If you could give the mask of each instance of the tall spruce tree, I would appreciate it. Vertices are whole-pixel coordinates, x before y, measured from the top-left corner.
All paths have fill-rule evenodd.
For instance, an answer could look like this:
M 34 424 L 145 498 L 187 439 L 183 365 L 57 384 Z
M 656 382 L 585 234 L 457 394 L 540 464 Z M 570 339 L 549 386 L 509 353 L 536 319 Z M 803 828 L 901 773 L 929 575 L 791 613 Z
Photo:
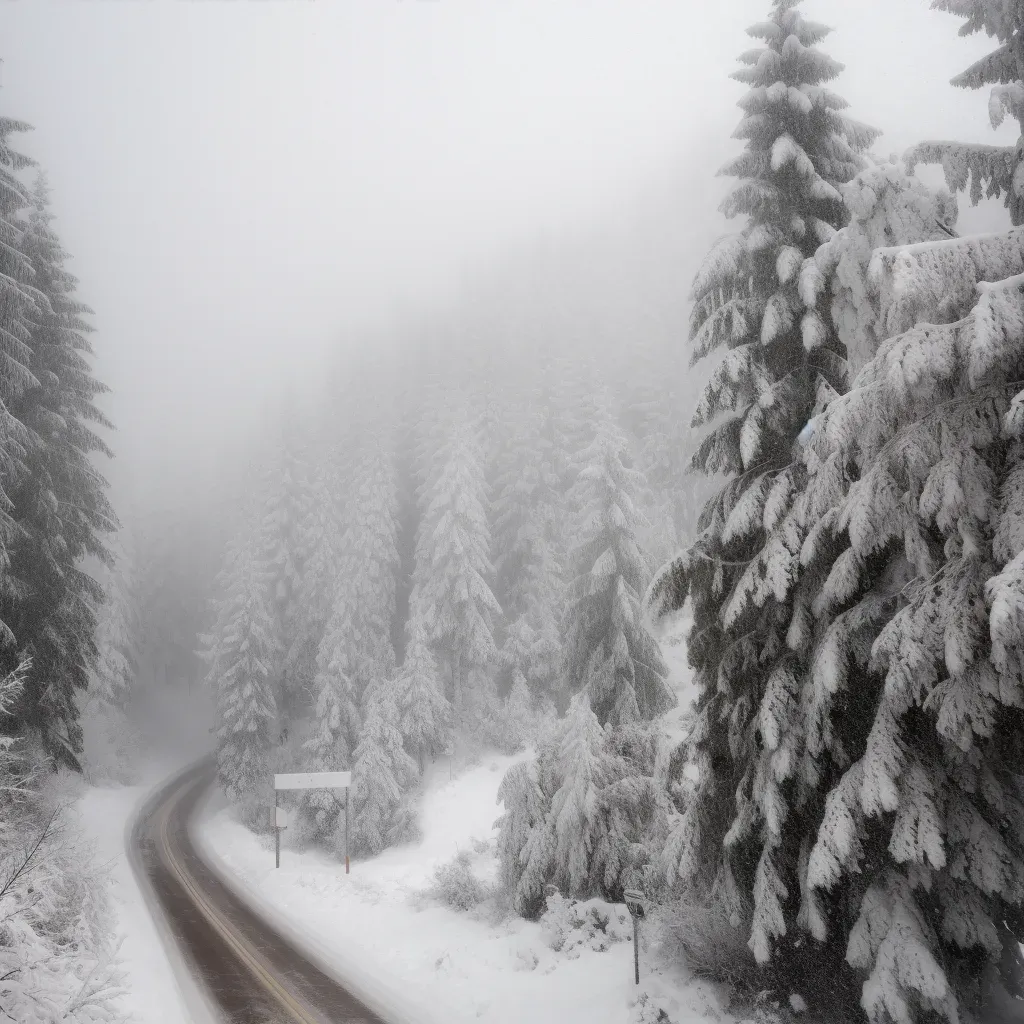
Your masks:
M 23 472 L 24 446 L 28 438 L 24 425 L 18 420 L 11 407 L 27 388 L 39 386 L 30 369 L 31 358 L 29 313 L 39 315 L 47 300 L 33 286 L 34 273 L 30 259 L 22 247 L 25 226 L 23 213 L 32 198 L 17 173 L 33 166 L 34 162 L 11 147 L 11 134 L 32 130 L 30 125 L 0 116 L 0 242 L 0 295 L 3 299 L 0 326 L 2 341 L 0 345 L 0 570 L 6 570 L 6 550 L 14 532 L 14 524 L 10 518 L 11 504 L 8 492 L 16 476 Z M 6 646 L 15 642 L 12 634 L 0 618 L 0 637 Z M 6 571 L 0 571 L 0 587 L 7 589 L 10 582 Z
M 93 427 L 111 427 L 93 402 L 106 388 L 93 377 L 88 357 L 93 352 L 85 336 L 93 328 L 82 318 L 92 311 L 74 298 L 77 281 L 64 267 L 66 256 L 53 229 L 45 181 L 39 179 L 32 195 L 32 208 L 19 246 L 33 268 L 32 282 L 40 297 L 35 309 L 26 313 L 31 381 L 9 400 L 9 410 L 25 428 L 21 467 L 8 487 L 17 532 L 8 549 L 11 595 L 0 603 L 0 617 L 15 635 L 18 648 L 32 656 L 32 666 L 26 678 L 18 712 L 19 723 L 40 735 L 45 751 L 59 763 L 77 769 L 82 740 L 75 694 L 85 690 L 97 655 L 95 607 L 103 600 L 100 586 L 80 568 L 86 556 L 108 561 L 104 538 L 117 525 L 106 495 L 106 484 L 90 460 L 94 454 L 112 454 Z
M 240 805 L 247 824 L 251 827 L 267 826 L 265 792 L 269 790 L 270 758 L 276 721 L 272 672 L 274 661 L 274 619 L 268 601 L 271 572 L 249 530 L 232 539 L 218 582 L 222 596 L 215 606 L 215 621 L 211 633 L 204 637 L 203 657 L 209 666 L 207 680 L 216 693 L 218 777 L 228 797 Z
M 417 542 L 415 577 L 411 614 L 418 620 L 449 682 L 456 743 L 465 739 L 471 726 L 486 723 L 470 721 L 487 715 L 488 709 L 479 707 L 488 694 L 484 672 L 495 665 L 497 654 L 494 638 L 495 622 L 502 612 L 491 590 L 490 531 L 487 516 L 487 483 L 476 423 L 463 404 L 456 411 L 444 441 L 434 455 L 431 472 L 419 495 L 422 510 Z
M 601 723 L 618 725 L 651 720 L 675 703 L 666 683 L 666 670 L 658 644 L 645 626 L 640 601 L 651 576 L 647 558 L 637 544 L 637 534 L 645 521 L 634 500 L 644 481 L 633 465 L 627 440 L 612 420 L 609 409 L 598 407 L 595 439 L 583 456 L 585 463 L 571 496 L 579 517 L 577 545 L 570 558 L 574 577 L 567 589 L 563 620 L 564 668 L 571 693 L 584 690 Z
M 407 622 L 407 635 L 404 660 L 395 680 L 394 701 L 399 713 L 398 726 L 407 748 L 423 771 L 427 756 L 435 756 L 450 742 L 452 727 L 452 708 L 444 693 L 443 683 L 438 674 L 437 664 L 421 624 L 415 618 Z
M 773 643 L 721 659 L 718 694 L 704 692 L 694 742 L 702 773 L 696 797 L 676 822 L 664 862 L 671 879 L 722 871 L 752 899 L 750 948 L 784 984 L 814 972 L 817 993 L 861 982 L 861 1008 L 874 1024 L 935 1019 L 1018 1020 L 1024 914 L 1024 789 L 1021 742 L 1022 533 L 1020 516 L 1024 297 L 1019 276 L 1024 270 L 1019 230 L 1000 235 L 941 240 L 877 249 L 865 277 L 832 312 L 850 311 L 865 355 L 882 342 L 846 395 L 835 399 L 807 425 L 799 466 L 780 473 L 762 504 L 745 512 L 764 526 L 766 554 L 729 597 L 723 621 L 739 621 L 756 609 L 778 609 Z M 683 561 L 662 577 L 650 594 L 656 610 L 671 610 L 700 585 L 695 563 Z M 956 4 L 970 25 L 981 24 L 985 7 L 1000 26 L 1007 4 Z M 845 250 L 855 279 L 865 266 L 855 236 L 869 227 L 854 224 Z M 736 688 L 737 665 L 762 674 L 757 690 Z M 835 252 L 824 251 L 820 265 L 836 267 Z
M 507 622 L 501 647 L 501 663 L 507 674 L 506 691 L 521 694 L 524 686 L 531 697 L 551 697 L 556 685 L 560 645 L 558 618 L 564 584 L 558 549 L 561 503 L 552 439 L 548 430 L 551 414 L 533 396 L 525 393 L 508 409 L 518 426 L 509 433 L 502 470 L 497 481 L 494 535 L 496 590 Z
M 736 78 L 751 87 L 739 104 L 744 114 L 735 136 L 747 140 L 743 154 L 722 170 L 741 179 L 721 207 L 726 216 L 746 216 L 746 226 L 714 247 L 692 284 L 691 340 L 694 362 L 723 347 L 729 351 L 713 371 L 693 421 L 705 425 L 723 413 L 728 417 L 707 435 L 694 457 L 695 468 L 733 478 L 704 507 L 695 544 L 656 578 L 650 597 L 659 608 L 680 609 L 688 595 L 694 607 L 688 654 L 700 688 L 692 741 L 701 778 L 682 826 L 686 829 L 684 874 L 741 875 L 740 887 L 752 888 L 754 865 L 723 859 L 723 842 L 733 816 L 737 791 L 746 791 L 755 727 L 752 715 L 767 682 L 766 666 L 784 648 L 787 615 L 780 587 L 799 550 L 765 551 L 765 528 L 778 504 L 800 484 L 800 470 L 792 466 L 796 438 L 811 417 L 822 385 L 827 393 L 843 390 L 844 367 L 835 335 L 815 331 L 805 347 L 797 282 L 802 265 L 848 218 L 838 187 L 861 169 L 859 153 L 877 134 L 844 117 L 845 103 L 823 84 L 839 75 L 841 66 L 816 48 L 829 29 L 803 19 L 794 2 L 774 2 L 768 20 L 747 31 L 766 44 L 744 54 Z M 770 593 L 760 604 L 747 599 L 755 584 Z M 767 576 L 762 562 L 767 558 L 777 576 Z
M 264 475 L 264 500 L 262 520 L 259 527 L 261 557 L 268 570 L 268 606 L 273 616 L 273 642 L 271 676 L 275 690 L 275 702 L 279 716 L 278 731 L 283 738 L 293 720 L 299 716 L 314 668 L 313 664 L 299 655 L 309 653 L 302 627 L 304 611 L 300 604 L 309 552 L 305 549 L 308 536 L 303 529 L 309 515 L 311 480 L 296 426 L 290 420 L 285 422 L 281 440 Z
M 396 665 L 392 637 L 399 558 L 397 550 L 397 481 L 393 457 L 375 433 L 366 438 L 349 483 L 354 493 L 350 500 L 349 523 L 340 543 L 332 611 L 317 653 L 315 687 L 314 732 L 304 745 L 319 770 L 350 769 L 363 724 L 360 708 L 369 685 L 391 679 Z M 339 807 L 330 794 L 313 789 L 304 795 L 303 804 L 316 819 L 318 833 L 328 828 Z

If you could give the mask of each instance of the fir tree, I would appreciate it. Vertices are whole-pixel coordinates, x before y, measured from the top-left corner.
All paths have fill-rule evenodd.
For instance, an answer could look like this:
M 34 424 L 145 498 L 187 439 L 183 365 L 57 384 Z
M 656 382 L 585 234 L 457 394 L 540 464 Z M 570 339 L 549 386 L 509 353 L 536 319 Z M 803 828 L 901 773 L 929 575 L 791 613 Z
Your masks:
M 434 460 L 434 468 L 421 493 L 422 516 L 417 539 L 415 580 L 411 612 L 421 624 L 424 634 L 449 678 L 456 741 L 468 735 L 471 714 L 491 711 L 478 705 L 489 696 L 484 670 L 495 665 L 494 624 L 501 610 L 489 586 L 493 571 L 489 556 L 490 534 L 486 513 L 487 485 L 476 426 L 467 414 L 459 412 Z
M 27 314 L 29 369 L 34 380 L 9 400 L 9 410 L 25 428 L 21 468 L 7 488 L 18 533 L 8 548 L 11 595 L 0 603 L 0 619 L 10 627 L 21 649 L 31 654 L 33 664 L 25 683 L 18 715 L 21 725 L 38 733 L 48 754 L 60 763 L 77 769 L 82 739 L 75 693 L 84 692 L 96 657 L 94 608 L 103 600 L 99 585 L 79 567 L 85 557 L 108 560 L 104 537 L 117 526 L 106 493 L 106 483 L 91 463 L 92 454 L 112 454 L 92 427 L 110 427 L 93 402 L 106 388 L 94 379 L 88 359 L 92 350 L 84 335 L 92 329 L 83 317 L 92 312 L 74 298 L 76 279 L 63 268 L 66 256 L 53 229 L 45 182 L 40 179 L 33 193 L 27 229 L 19 244 L 34 269 L 33 283 L 41 297 L 36 310 Z
M 353 781 L 354 813 L 353 843 L 356 850 L 372 856 L 401 838 L 399 809 L 403 796 L 417 777 L 417 765 L 404 748 L 402 734 L 398 726 L 400 713 L 395 700 L 396 695 L 393 680 L 382 679 L 371 684 L 365 694 L 363 727 L 354 755 Z
M 33 166 L 33 161 L 11 148 L 10 135 L 32 129 L 27 124 L 4 117 L 0 119 L 0 240 L 4 244 L 0 253 L 0 295 L 3 299 L 0 327 L 3 332 L 3 343 L 0 347 L 0 570 L 6 570 L 6 549 L 15 531 L 10 515 L 12 508 L 8 492 L 15 478 L 24 472 L 23 458 L 28 437 L 25 427 L 12 410 L 12 404 L 29 388 L 40 385 L 30 370 L 31 354 L 29 318 L 40 314 L 46 307 L 46 298 L 33 286 L 34 272 L 30 258 L 22 249 L 25 228 L 22 211 L 32 203 L 30 195 L 17 173 Z M 0 639 L 6 645 L 15 643 L 13 635 L 0 618 Z M 9 585 L 6 571 L 0 571 L 0 585 L 5 591 Z
M 549 819 L 551 796 L 541 789 L 537 758 L 515 763 L 507 772 L 498 788 L 497 800 L 505 809 L 495 824 L 498 830 L 498 854 L 501 880 L 507 892 L 511 894 L 513 907 L 523 917 L 535 917 L 542 906 L 545 885 L 550 874 L 554 840 Z
M 215 690 L 218 715 L 217 736 L 218 777 L 228 797 L 241 806 L 250 828 L 260 824 L 260 811 L 266 808 L 265 792 L 269 792 L 270 756 L 276 714 L 272 673 L 274 619 L 266 601 L 271 572 L 258 551 L 254 551 L 252 540 L 244 534 L 232 541 L 219 580 L 223 593 L 212 634 L 205 637 L 204 657 L 209 666 L 208 682 Z
M 644 625 L 640 599 L 651 575 L 645 556 L 637 545 L 636 534 L 646 522 L 633 501 L 643 479 L 633 467 L 627 443 L 606 412 L 599 414 L 595 440 L 586 453 L 586 462 L 572 495 L 580 517 L 580 538 L 571 560 L 575 576 L 568 589 L 563 624 L 566 677 L 572 692 L 584 690 L 600 721 L 616 725 L 653 719 L 675 703 L 665 681 L 666 671 L 658 645 Z
M 1019 555 L 1024 543 L 1019 514 L 1020 381 L 1024 375 L 1024 301 L 1019 232 L 878 248 L 870 258 L 855 327 L 866 352 L 883 342 L 843 397 L 834 398 L 808 425 L 800 464 L 779 474 L 752 518 L 764 525 L 766 555 L 738 583 L 721 616 L 727 626 L 755 609 L 777 610 L 772 643 L 724 650 L 714 695 L 705 690 L 694 744 L 702 777 L 695 797 L 675 824 L 665 860 L 670 879 L 716 868 L 753 897 L 750 949 L 780 979 L 814 970 L 843 989 L 851 970 L 862 983 L 861 1008 L 876 1024 L 1014 1012 L 1006 990 L 1020 987 L 1023 889 L 1020 662 Z M 703 586 L 693 560 L 679 563 L 651 592 L 655 608 L 670 609 Z M 740 672 L 764 674 L 758 689 L 737 686 Z M 854 242 L 854 278 L 864 270 Z
M 522 706 L 525 696 L 550 696 L 556 685 L 560 645 L 558 619 L 563 581 L 558 549 L 561 503 L 552 441 L 545 431 L 545 410 L 525 396 L 509 410 L 519 427 L 510 433 L 501 475 L 497 481 L 496 516 L 494 531 L 496 589 L 507 623 L 501 650 L 501 662 L 507 674 L 507 693 Z M 523 718 L 521 706 L 516 709 L 517 717 Z
M 309 653 L 302 628 L 304 610 L 300 604 L 308 555 L 303 528 L 309 513 L 309 473 L 295 429 L 290 423 L 286 423 L 284 434 L 264 479 L 264 502 L 262 520 L 258 528 L 262 559 L 268 570 L 268 606 L 273 616 L 271 678 L 275 687 L 275 702 L 279 716 L 278 729 L 282 738 L 286 735 L 290 722 L 297 717 L 301 707 L 303 693 L 309 686 L 314 667 L 300 655 Z
M 451 706 L 444 694 L 434 657 L 425 635 L 418 622 L 410 620 L 403 664 L 397 676 L 394 689 L 394 700 L 399 713 L 398 726 L 407 748 L 417 761 L 422 771 L 427 756 L 434 756 L 446 746 L 451 737 Z
M 125 547 L 119 544 L 116 554 L 108 570 L 104 587 L 104 602 L 99 612 L 96 640 L 98 655 L 90 680 L 89 693 L 109 706 L 124 710 L 129 702 L 137 670 L 137 653 L 138 617 L 135 602 L 132 569 Z
M 668 874 L 742 875 L 740 887 L 753 887 L 753 872 L 747 861 L 723 856 L 723 845 L 739 794 L 749 790 L 748 766 L 755 753 L 753 711 L 768 682 L 766 668 L 784 649 L 787 614 L 781 591 L 799 553 L 787 536 L 766 547 L 766 531 L 799 484 L 801 470 L 792 466 L 796 438 L 813 414 L 819 395 L 842 391 L 845 370 L 835 333 L 803 338 L 798 280 L 802 264 L 847 221 L 839 188 L 861 169 L 859 153 L 876 135 L 841 113 L 846 104 L 823 84 L 838 76 L 841 66 L 816 48 L 829 29 L 803 19 L 795 3 L 777 0 L 767 21 L 748 30 L 766 44 L 744 54 L 736 78 L 751 87 L 739 104 L 744 114 L 735 136 L 747 140 L 743 154 L 722 171 L 741 179 L 721 207 L 726 216 L 746 216 L 744 229 L 716 244 L 692 285 L 691 339 L 694 362 L 723 346 L 729 350 L 712 373 L 693 420 L 699 426 L 725 413 L 728 417 L 705 437 L 694 458 L 695 469 L 733 477 L 703 509 L 696 543 L 657 577 L 649 596 L 658 610 L 679 610 L 688 595 L 694 607 L 688 654 L 700 689 L 692 741 L 701 781 L 671 843 L 676 856 Z

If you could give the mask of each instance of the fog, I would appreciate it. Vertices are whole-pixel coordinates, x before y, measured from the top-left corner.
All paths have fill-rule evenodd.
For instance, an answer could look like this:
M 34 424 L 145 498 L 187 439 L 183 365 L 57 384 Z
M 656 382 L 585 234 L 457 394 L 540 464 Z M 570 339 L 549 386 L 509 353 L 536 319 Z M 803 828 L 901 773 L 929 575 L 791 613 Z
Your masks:
M 313 3 L 154 3 L 21 3 L 2 6 L 4 112 L 36 126 L 20 143 L 50 174 L 57 224 L 96 320 L 97 375 L 113 389 L 104 406 L 118 428 L 110 476 L 123 506 L 192 488 L 289 390 L 302 394 L 337 360 L 384 327 L 454 303 L 471 280 L 504 254 L 546 238 L 584 233 L 628 210 L 652 187 L 671 195 L 668 213 L 692 237 L 689 264 L 679 266 L 679 290 L 712 237 L 726 228 L 712 212 L 724 188 L 714 171 L 738 145 L 730 140 L 742 87 L 727 77 L 748 41 L 743 29 L 766 11 L 765 0 L 698 5 L 670 0 L 526 0 L 506 5 L 457 0 Z M 945 88 L 945 82 L 985 50 L 985 38 L 956 40 L 956 20 L 929 10 L 926 2 L 808 0 L 805 11 L 837 28 L 825 48 L 848 66 L 838 86 L 855 117 L 885 129 L 878 152 L 899 151 L 923 137 L 999 140 L 986 126 L 984 95 Z

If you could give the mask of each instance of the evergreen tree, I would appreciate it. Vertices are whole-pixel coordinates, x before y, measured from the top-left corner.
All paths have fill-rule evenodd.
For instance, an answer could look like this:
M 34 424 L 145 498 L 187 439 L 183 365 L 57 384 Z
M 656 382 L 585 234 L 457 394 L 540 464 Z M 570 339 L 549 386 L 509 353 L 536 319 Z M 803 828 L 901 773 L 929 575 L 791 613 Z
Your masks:
M 536 917 L 542 905 L 545 885 L 550 874 L 554 840 L 549 820 L 551 794 L 543 791 L 540 784 L 538 760 L 533 758 L 514 764 L 506 773 L 498 789 L 497 802 L 504 805 L 504 811 L 495 824 L 498 830 L 498 853 L 501 881 L 511 895 L 514 910 L 523 917 Z
M 273 617 L 271 676 L 275 690 L 275 703 L 279 713 L 278 731 L 283 739 L 290 724 L 300 713 L 304 694 L 312 680 L 313 665 L 299 655 L 307 652 L 302 625 L 304 610 L 300 604 L 308 555 L 303 528 L 309 514 L 310 484 L 308 467 L 303 459 L 295 426 L 286 421 L 283 436 L 265 476 L 263 514 L 259 529 L 261 557 L 268 570 L 268 605 Z
M 510 432 L 502 472 L 498 480 L 494 532 L 496 589 L 507 623 L 501 650 L 501 663 L 507 674 L 506 689 L 510 699 L 514 692 L 519 706 L 530 695 L 549 696 L 556 686 L 560 645 L 558 618 L 563 586 L 558 547 L 559 516 L 561 503 L 552 442 L 545 430 L 546 411 L 525 395 L 508 412 L 515 417 L 517 428 Z
M 32 129 L 30 125 L 0 116 L 0 242 L 0 296 L 3 300 L 0 320 L 3 342 L 0 346 L 0 571 L 0 583 L 5 599 L 11 600 L 7 572 L 6 549 L 15 531 L 10 515 L 12 507 L 8 492 L 15 478 L 24 471 L 23 460 L 28 434 L 11 407 L 28 388 L 37 387 L 39 383 L 31 372 L 30 318 L 39 315 L 46 306 L 46 298 L 33 286 L 34 274 L 31 261 L 22 246 L 25 227 L 23 211 L 31 202 L 31 196 L 17 174 L 33 165 L 33 161 L 11 148 L 10 135 Z M 16 643 L 13 635 L 0 618 L 0 639 L 6 645 Z
M 271 572 L 249 537 L 244 534 L 233 540 L 218 581 L 224 594 L 219 603 L 213 632 L 204 638 L 203 655 L 209 666 L 208 683 L 215 689 L 218 714 L 217 743 L 218 776 L 228 797 L 241 806 L 249 827 L 260 825 L 260 814 L 268 805 L 264 795 L 269 792 L 270 756 L 276 713 L 272 675 L 274 647 L 274 620 L 266 599 Z
M 451 736 L 451 705 L 444 695 L 443 686 L 438 677 L 437 665 L 426 637 L 419 623 L 410 619 L 404 661 L 395 681 L 394 700 L 399 713 L 398 726 L 407 748 L 423 770 L 427 756 L 434 756 L 446 746 Z
M 353 845 L 356 850 L 373 856 L 401 837 L 399 810 L 403 796 L 417 777 L 417 765 L 404 748 L 402 734 L 398 726 L 400 713 L 396 704 L 393 680 L 382 679 L 371 684 L 365 694 L 363 727 L 354 755 L 353 781 L 354 813 Z
M 91 778 L 130 781 L 134 765 L 136 734 L 128 715 L 137 676 L 138 658 L 137 652 L 139 624 L 134 591 L 133 571 L 128 553 L 123 542 L 115 548 L 115 556 L 102 581 L 104 603 L 97 611 L 97 661 L 90 675 L 89 688 L 80 701 L 83 742 L 84 767 Z
M 1019 276 L 1024 270 L 1019 229 L 1005 234 L 879 248 L 868 263 L 867 286 L 832 308 L 849 312 L 860 353 L 878 352 L 860 370 L 849 393 L 830 402 L 802 432 L 807 446 L 797 466 L 780 473 L 758 508 L 744 513 L 764 525 L 766 555 L 736 586 L 721 617 L 727 627 L 757 609 L 777 609 L 771 643 L 724 651 L 714 694 L 704 691 L 694 742 L 701 778 L 695 798 L 674 823 L 664 862 L 671 879 L 719 871 L 753 898 L 750 949 L 784 983 L 811 972 L 839 987 L 861 980 L 861 1007 L 872 1022 L 1019 1016 L 1009 991 L 1021 992 L 1024 874 L 1020 648 L 1024 583 L 1018 563 L 1024 543 L 1020 514 L 1024 297 Z M 703 570 L 684 560 L 663 576 L 651 593 L 656 612 L 679 607 L 688 590 L 698 601 Z M 870 228 L 853 223 L 845 250 L 854 283 L 865 263 L 856 235 Z M 744 672 L 764 679 L 757 690 L 736 685 Z M 970 4 L 969 24 L 992 4 Z M 822 252 L 823 266 L 835 265 L 834 253 Z
M 813 413 L 820 393 L 825 398 L 843 389 L 845 369 L 835 332 L 803 336 L 798 279 L 803 263 L 847 221 L 839 188 L 862 168 L 859 153 L 876 135 L 841 113 L 846 104 L 823 84 L 836 77 L 842 67 L 816 48 L 829 30 L 804 19 L 793 2 L 776 0 L 768 20 L 747 31 L 766 44 L 744 54 L 735 77 L 751 87 L 739 104 L 744 114 L 735 136 L 746 140 L 745 150 L 723 172 L 741 179 L 721 207 L 726 216 L 747 216 L 744 229 L 716 244 L 692 284 L 691 340 L 694 362 L 723 346 L 729 350 L 713 371 L 693 419 L 695 425 L 707 424 L 723 413 L 728 417 L 705 437 L 694 458 L 694 468 L 733 477 L 702 511 L 697 541 L 657 577 L 650 596 L 655 608 L 678 611 L 691 596 L 693 621 L 688 648 L 699 690 L 692 740 L 700 782 L 684 817 L 675 822 L 670 848 L 679 854 L 668 867 L 672 880 L 680 873 L 752 890 L 755 859 L 724 854 L 723 844 L 739 798 L 747 806 L 755 739 L 753 712 L 768 682 L 768 668 L 784 649 L 788 613 L 782 589 L 800 552 L 790 537 L 781 536 L 766 548 L 766 534 L 800 483 L 800 468 L 792 465 L 796 439 Z
M 467 413 L 459 409 L 447 437 L 434 457 L 434 468 L 420 495 L 422 513 L 417 542 L 415 579 L 411 614 L 417 618 L 427 639 L 449 679 L 456 742 L 468 736 L 471 725 L 484 726 L 488 723 L 469 720 L 493 709 L 479 706 L 490 696 L 484 671 L 495 664 L 494 624 L 501 611 L 489 585 L 493 572 L 489 557 L 490 533 L 486 513 L 488 491 L 477 430 Z
M 127 707 L 135 679 L 137 666 L 136 640 L 138 631 L 137 611 L 135 605 L 132 569 L 124 546 L 120 546 L 107 572 L 104 587 L 104 602 L 99 611 L 96 640 L 98 657 L 90 678 L 89 693 L 108 705 L 123 710 Z
M 88 556 L 108 560 L 103 537 L 117 526 L 105 492 L 107 486 L 90 461 L 93 453 L 112 454 L 92 426 L 110 426 L 93 402 L 106 389 L 93 378 L 88 358 L 92 350 L 84 335 L 92 329 L 82 317 L 92 312 L 74 298 L 76 279 L 63 268 L 66 256 L 51 225 L 46 184 L 40 179 L 33 193 L 27 228 L 19 244 L 34 270 L 33 283 L 41 296 L 37 309 L 27 315 L 30 372 L 34 382 L 9 399 L 8 408 L 26 429 L 21 468 L 7 488 L 17 532 L 8 549 L 10 594 L 0 602 L 0 619 L 10 627 L 21 650 L 31 653 L 32 663 L 17 716 L 22 726 L 40 734 L 45 751 L 59 763 L 77 769 L 82 738 L 75 693 L 85 691 L 96 656 L 94 609 L 103 598 L 98 584 L 79 567 Z M 11 668 L 16 659 L 13 649 L 7 650 Z
M 360 708 L 364 693 L 373 682 L 393 677 L 396 659 L 391 640 L 395 606 L 397 564 L 397 483 L 393 458 L 374 435 L 364 441 L 364 449 L 356 462 L 350 482 L 354 492 L 350 502 L 349 523 L 340 543 L 332 612 L 317 653 L 315 687 L 317 695 L 312 735 L 304 745 L 317 770 L 334 770 L 351 767 L 363 725 Z M 315 817 L 319 834 L 329 827 L 339 807 L 331 794 L 312 789 L 303 795 L 303 804 Z
M 315 468 L 308 502 L 297 538 L 297 546 L 303 555 L 303 572 L 297 582 L 298 589 L 294 617 L 295 634 L 289 649 L 289 662 L 295 675 L 300 679 L 309 677 L 330 621 L 335 593 L 341 573 L 342 543 L 346 529 L 346 510 L 340 494 L 342 475 L 351 467 L 333 449 Z
M 572 493 L 580 518 L 580 539 L 571 559 L 575 576 L 568 589 L 563 624 L 566 678 L 572 692 L 586 690 L 591 705 L 602 722 L 618 725 L 654 718 L 673 705 L 674 699 L 665 682 L 666 670 L 658 645 L 644 625 L 640 599 L 651 575 L 645 556 L 637 545 L 636 534 L 645 522 L 633 499 L 644 481 L 633 467 L 627 443 L 606 410 L 599 414 L 595 439 L 586 455 L 587 462 Z

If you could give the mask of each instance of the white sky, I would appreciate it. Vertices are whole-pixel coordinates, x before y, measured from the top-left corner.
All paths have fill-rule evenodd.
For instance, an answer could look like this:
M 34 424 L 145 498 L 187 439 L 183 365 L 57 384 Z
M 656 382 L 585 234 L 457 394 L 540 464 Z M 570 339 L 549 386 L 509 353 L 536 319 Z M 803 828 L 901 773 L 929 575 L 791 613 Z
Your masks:
M 72 2 L 9 0 L 0 7 L 4 113 L 36 125 L 20 146 L 48 169 L 60 231 L 86 301 L 96 310 L 98 375 L 115 390 L 107 406 L 119 429 L 113 443 L 121 456 L 109 475 L 120 485 L 179 480 L 184 459 L 207 458 L 252 420 L 269 393 L 289 376 L 302 385 L 320 375 L 326 352 L 358 341 L 360 325 L 380 323 L 421 302 L 443 300 L 465 275 L 508 247 L 545 231 L 598 220 L 675 165 L 704 187 L 679 190 L 678 217 L 694 219 L 696 250 L 708 245 L 707 212 L 723 188 L 713 174 L 730 152 L 741 87 L 727 77 L 750 42 L 743 29 L 766 14 L 769 0 L 256 0 Z M 1005 141 L 1015 134 L 988 129 L 985 94 L 955 91 L 946 82 L 992 45 L 986 38 L 957 39 L 958 19 L 929 10 L 927 0 L 806 0 L 804 12 L 837 28 L 823 48 L 848 65 L 836 88 L 851 101 L 851 115 L 887 131 L 877 151 L 899 151 L 923 137 Z

